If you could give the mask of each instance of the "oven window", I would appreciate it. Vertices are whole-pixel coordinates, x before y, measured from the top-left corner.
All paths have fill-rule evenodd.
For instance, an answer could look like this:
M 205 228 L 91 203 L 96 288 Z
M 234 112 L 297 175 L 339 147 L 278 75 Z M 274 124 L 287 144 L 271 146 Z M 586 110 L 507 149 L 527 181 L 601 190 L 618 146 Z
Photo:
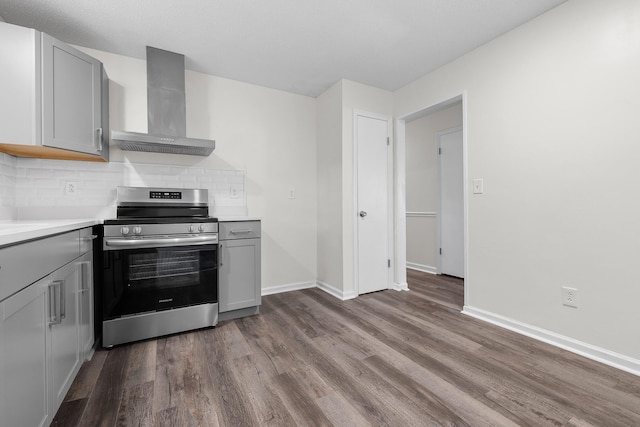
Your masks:
M 104 286 L 103 298 L 104 318 L 108 319 L 151 311 L 164 310 L 198 304 L 217 302 L 217 254 L 215 245 L 183 247 L 105 251 Z
M 214 265 L 207 265 L 206 258 L 201 262 L 200 251 L 196 250 L 190 251 L 157 251 L 150 253 L 134 253 L 129 255 L 129 260 L 128 265 L 129 271 L 128 275 L 131 286 L 141 287 L 148 286 L 157 286 L 166 288 L 186 286 L 197 281 L 202 269 L 214 268 Z

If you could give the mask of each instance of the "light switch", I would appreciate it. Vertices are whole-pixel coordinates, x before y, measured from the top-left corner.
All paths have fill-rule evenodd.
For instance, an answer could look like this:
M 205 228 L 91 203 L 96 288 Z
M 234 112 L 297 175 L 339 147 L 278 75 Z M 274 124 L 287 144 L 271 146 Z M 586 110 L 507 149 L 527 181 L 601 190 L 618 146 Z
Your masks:
M 474 179 L 473 182 L 473 194 L 483 194 L 483 179 Z

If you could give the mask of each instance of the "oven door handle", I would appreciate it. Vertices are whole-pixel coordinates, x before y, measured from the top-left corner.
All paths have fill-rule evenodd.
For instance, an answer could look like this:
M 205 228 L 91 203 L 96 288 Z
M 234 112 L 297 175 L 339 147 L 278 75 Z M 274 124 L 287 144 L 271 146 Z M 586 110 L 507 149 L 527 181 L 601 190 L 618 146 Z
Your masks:
M 210 244 L 218 242 L 218 235 L 213 236 L 205 236 L 183 237 L 152 238 L 132 239 L 105 239 L 104 243 L 107 246 L 115 248 L 137 248 L 160 247 L 167 247 Z

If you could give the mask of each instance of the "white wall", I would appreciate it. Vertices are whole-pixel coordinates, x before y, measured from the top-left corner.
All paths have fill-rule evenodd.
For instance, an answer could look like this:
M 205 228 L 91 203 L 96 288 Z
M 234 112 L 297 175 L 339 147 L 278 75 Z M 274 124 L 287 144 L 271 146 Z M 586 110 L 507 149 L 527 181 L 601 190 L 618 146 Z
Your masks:
M 469 179 L 484 178 L 484 195 L 468 195 L 468 306 L 632 358 L 640 359 L 640 341 L 638 337 L 640 289 L 636 268 L 640 251 L 640 197 L 636 197 L 640 180 L 638 136 L 640 132 L 640 2 L 633 0 L 585 0 L 568 2 L 395 92 L 396 115 L 401 116 L 466 92 L 466 128 Z M 561 285 L 578 288 L 579 309 L 569 308 L 561 305 Z
M 343 82 L 339 81 L 317 98 L 317 192 L 318 198 L 317 205 L 318 253 L 317 268 L 317 279 L 323 286 L 341 291 L 343 287 L 343 259 L 342 236 L 343 232 L 342 215 L 342 130 L 343 123 L 342 112 L 342 88 Z
M 452 106 L 406 123 L 406 200 L 407 222 L 407 261 L 409 265 L 424 271 L 437 272 L 439 243 L 437 229 L 437 218 L 434 214 L 438 211 L 439 187 L 437 145 L 437 132 L 456 127 L 462 126 L 462 106 L 460 102 Z
M 322 288 L 340 298 L 346 299 L 358 296 L 354 281 L 354 219 L 356 214 L 354 203 L 354 140 L 353 117 L 356 109 L 391 117 L 393 109 L 393 101 L 391 92 L 343 79 L 335 84 L 318 98 L 318 148 L 317 152 L 318 176 L 318 244 L 318 282 Z
M 339 298 L 347 299 L 357 296 L 354 280 L 354 218 L 355 214 L 354 197 L 353 116 L 356 109 L 391 117 L 393 110 L 393 101 L 391 92 L 342 79 L 317 98 L 318 134 L 317 161 L 318 185 L 318 281 L 321 287 Z
M 343 292 L 347 295 L 355 295 L 357 291 L 354 281 L 354 238 L 355 234 L 354 219 L 356 215 L 354 177 L 355 170 L 354 163 L 354 110 L 360 110 L 385 116 L 393 117 L 393 96 L 392 92 L 368 86 L 348 80 L 342 80 L 343 97 L 342 102 L 342 136 L 343 140 L 342 151 L 342 177 L 343 233 L 343 253 L 344 257 L 343 274 Z
M 216 149 L 210 157 L 184 156 L 153 153 L 125 152 L 111 144 L 111 160 L 117 162 L 192 166 L 197 168 L 246 171 L 246 202 L 248 215 L 262 217 L 262 288 L 316 281 L 316 99 L 198 73 L 186 70 L 186 84 L 187 136 L 216 139 Z M 110 127 L 114 130 L 147 132 L 146 83 L 146 66 L 145 61 L 85 48 L 79 48 L 103 62 L 110 79 Z M 295 189 L 296 199 L 289 199 L 290 189 Z

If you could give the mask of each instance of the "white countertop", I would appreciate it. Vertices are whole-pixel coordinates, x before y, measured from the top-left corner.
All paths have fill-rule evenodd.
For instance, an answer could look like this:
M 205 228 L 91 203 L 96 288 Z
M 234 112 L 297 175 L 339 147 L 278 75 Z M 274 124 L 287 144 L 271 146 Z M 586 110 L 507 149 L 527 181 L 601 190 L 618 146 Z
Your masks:
M 17 243 L 24 241 L 41 238 L 56 234 L 74 230 L 102 223 L 102 220 L 92 219 L 68 219 L 64 220 L 30 220 L 0 221 L 0 247 Z

